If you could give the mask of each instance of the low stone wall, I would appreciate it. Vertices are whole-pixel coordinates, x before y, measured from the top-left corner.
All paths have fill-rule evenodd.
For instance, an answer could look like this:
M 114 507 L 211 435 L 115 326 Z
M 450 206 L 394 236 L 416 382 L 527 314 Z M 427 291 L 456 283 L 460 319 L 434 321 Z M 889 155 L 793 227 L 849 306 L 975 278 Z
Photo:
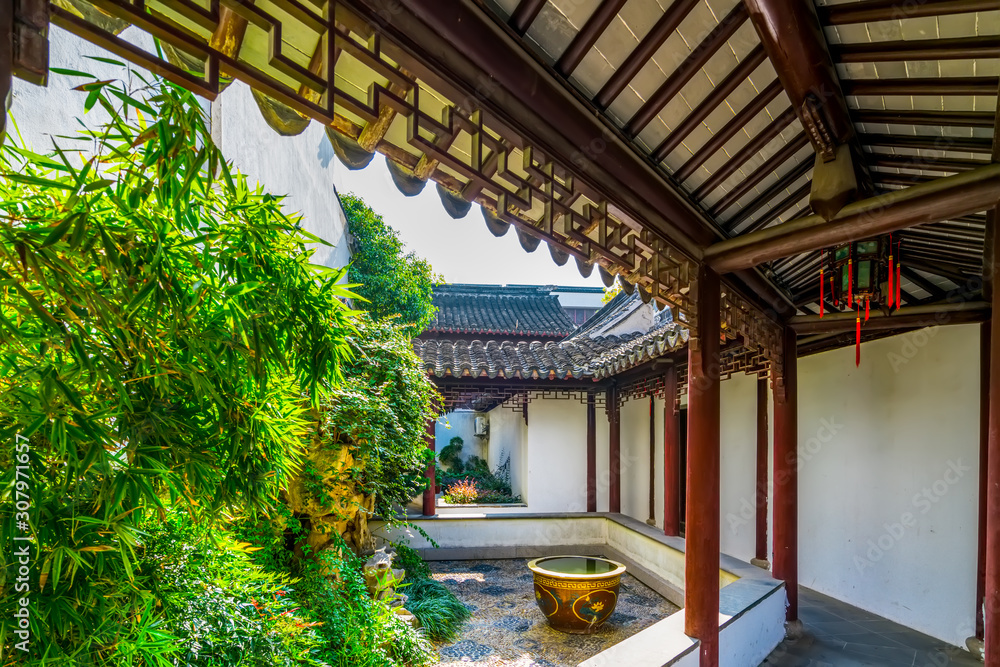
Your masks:
M 410 519 L 439 545 L 436 549 L 414 529 L 389 529 L 375 521 L 371 526 L 376 535 L 396 541 L 404 537 L 427 560 L 469 560 L 537 557 L 561 554 L 598 554 L 624 563 L 632 575 L 674 603 L 683 607 L 684 565 L 684 539 L 664 536 L 657 529 L 620 514 L 594 513 L 569 513 L 561 514 L 455 514 Z M 783 582 L 773 579 L 768 572 L 724 555 L 720 561 L 720 664 L 724 667 L 757 667 L 784 637 L 785 596 Z M 607 667 L 626 665 L 633 667 L 698 666 L 698 641 L 684 635 L 684 609 L 584 662 L 580 667 Z

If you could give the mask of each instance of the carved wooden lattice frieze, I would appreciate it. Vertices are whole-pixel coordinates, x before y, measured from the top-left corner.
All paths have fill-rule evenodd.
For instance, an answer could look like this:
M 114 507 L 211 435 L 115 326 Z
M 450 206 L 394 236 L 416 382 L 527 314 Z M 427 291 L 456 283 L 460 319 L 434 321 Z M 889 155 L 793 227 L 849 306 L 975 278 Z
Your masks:
M 694 330 L 698 322 L 691 290 L 696 264 L 631 214 L 611 204 L 598 183 L 589 181 L 571 164 L 560 163 L 488 111 L 491 92 L 488 82 L 471 93 L 382 34 L 377 20 L 366 20 L 339 2 L 328 0 L 49 0 L 51 20 L 71 32 L 212 100 L 232 77 L 241 80 L 295 117 L 319 121 L 327 127 L 338 156 L 354 169 L 366 165 L 376 151 L 387 156 L 395 184 L 408 194 L 418 193 L 427 181 L 435 182 L 447 211 L 463 216 L 472 204 L 480 204 L 495 235 L 514 227 L 524 248 L 531 251 L 544 239 L 557 264 L 573 258 L 586 276 L 596 265 L 607 283 L 617 273 L 644 297 L 673 307 L 675 317 Z M 771 323 L 751 305 L 733 297 L 723 300 L 724 331 L 735 331 L 762 347 L 773 362 L 780 362 Z M 44 0 L 18 0 L 17 6 L 33 8 L 22 22 L 24 39 L 34 56 L 31 67 L 12 70 L 35 81 L 45 78 L 44 43 L 48 27 Z M 165 57 L 118 36 L 129 24 L 158 39 Z
M 593 393 L 596 407 L 604 409 L 606 401 L 606 393 L 604 389 L 596 389 L 591 392 L 585 389 L 544 389 L 513 386 L 507 382 L 487 385 L 470 385 L 450 384 L 437 387 L 442 398 L 442 407 L 445 412 L 452 411 L 458 408 L 467 408 L 479 411 L 487 411 L 499 406 L 518 412 L 533 401 L 548 400 L 575 401 L 584 404 L 588 403 L 588 393 Z

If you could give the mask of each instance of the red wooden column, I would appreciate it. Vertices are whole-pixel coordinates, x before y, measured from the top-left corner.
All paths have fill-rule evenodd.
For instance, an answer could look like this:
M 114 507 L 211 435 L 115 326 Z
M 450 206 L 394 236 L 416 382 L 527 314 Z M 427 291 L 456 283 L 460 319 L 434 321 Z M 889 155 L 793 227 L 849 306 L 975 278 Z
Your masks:
M 621 484 L 620 461 L 620 413 L 619 396 L 617 387 L 612 386 L 608 391 L 609 441 L 609 475 L 610 479 L 609 498 L 609 513 L 621 513 Z
M 1000 326 L 990 326 L 991 351 L 990 359 L 989 408 L 989 431 L 985 464 L 987 468 L 986 511 L 986 558 L 984 600 L 985 611 L 984 624 L 985 648 L 985 667 L 1000 667 Z M 1000 289 L 994 286 L 992 297 L 993 312 L 1000 312 Z M 994 257 L 1000 256 L 1000 233 L 994 241 Z
M 798 495 L 797 412 L 797 348 L 796 333 L 789 327 L 785 327 L 783 335 L 783 368 L 774 381 L 774 470 L 773 509 L 774 550 L 772 571 L 775 578 L 785 581 L 788 604 L 786 620 L 791 623 L 798 620 L 798 591 L 797 587 L 798 563 L 797 547 L 798 527 L 797 499 Z
M 766 378 L 760 378 L 757 384 L 756 483 L 756 535 L 754 564 L 767 569 L 768 565 L 767 541 L 768 509 L 769 500 L 768 491 L 768 388 Z
M 983 609 L 985 594 L 987 516 L 988 475 L 989 429 L 990 412 L 989 408 L 991 329 L 991 321 L 981 323 L 981 338 L 980 367 L 981 371 L 980 440 L 979 520 L 978 535 L 977 593 L 975 610 L 976 624 L 976 638 L 984 640 L 985 624 Z
M 587 442 L 586 446 L 587 468 L 587 512 L 597 512 L 596 459 L 596 404 L 594 392 L 588 392 L 587 397 Z
M 664 379 L 664 529 L 665 535 L 676 536 L 680 534 L 680 502 L 679 491 L 680 473 L 679 408 L 677 404 L 677 367 L 672 365 L 667 368 Z
M 436 512 L 435 492 L 436 482 L 436 474 L 435 463 L 433 459 L 426 469 L 425 475 L 428 481 L 428 486 L 423 495 L 423 505 L 422 512 L 424 516 L 433 516 Z M 428 449 L 432 452 L 436 452 L 436 419 L 427 420 L 427 432 L 426 441 Z
M 704 266 L 699 269 L 697 283 L 697 332 L 689 341 L 688 394 L 688 432 L 685 579 L 685 633 L 701 641 L 701 667 L 718 667 L 719 631 L 720 500 L 720 396 L 719 381 L 720 287 L 718 274 Z

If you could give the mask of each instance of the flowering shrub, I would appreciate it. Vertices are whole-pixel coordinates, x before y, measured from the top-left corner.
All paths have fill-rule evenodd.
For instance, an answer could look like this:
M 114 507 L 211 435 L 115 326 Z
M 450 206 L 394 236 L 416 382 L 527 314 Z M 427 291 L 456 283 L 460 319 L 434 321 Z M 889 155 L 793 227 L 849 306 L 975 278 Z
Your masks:
M 479 497 L 481 492 L 474 480 L 463 479 L 446 489 L 443 497 L 446 502 L 453 504 L 465 504 L 474 503 Z

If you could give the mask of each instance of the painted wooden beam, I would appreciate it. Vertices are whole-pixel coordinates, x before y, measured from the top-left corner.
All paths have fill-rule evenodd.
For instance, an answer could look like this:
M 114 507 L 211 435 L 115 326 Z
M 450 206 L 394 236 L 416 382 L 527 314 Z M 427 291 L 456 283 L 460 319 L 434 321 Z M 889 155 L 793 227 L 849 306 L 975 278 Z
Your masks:
M 1000 198 L 1000 164 L 993 164 L 973 170 L 846 205 L 829 223 L 817 214 L 715 244 L 705 251 L 704 260 L 721 273 L 753 267 L 769 261 L 918 225 L 946 220 L 996 207 Z
M 981 301 L 961 301 L 956 303 L 942 303 L 917 306 L 905 306 L 889 315 L 873 310 L 867 323 L 863 324 L 863 331 L 895 328 L 909 328 L 985 321 L 990 317 L 991 309 L 989 303 Z M 852 312 L 835 312 L 826 314 L 821 318 L 817 315 L 797 315 L 788 320 L 788 326 L 800 335 L 830 333 L 854 330 L 856 313 Z

